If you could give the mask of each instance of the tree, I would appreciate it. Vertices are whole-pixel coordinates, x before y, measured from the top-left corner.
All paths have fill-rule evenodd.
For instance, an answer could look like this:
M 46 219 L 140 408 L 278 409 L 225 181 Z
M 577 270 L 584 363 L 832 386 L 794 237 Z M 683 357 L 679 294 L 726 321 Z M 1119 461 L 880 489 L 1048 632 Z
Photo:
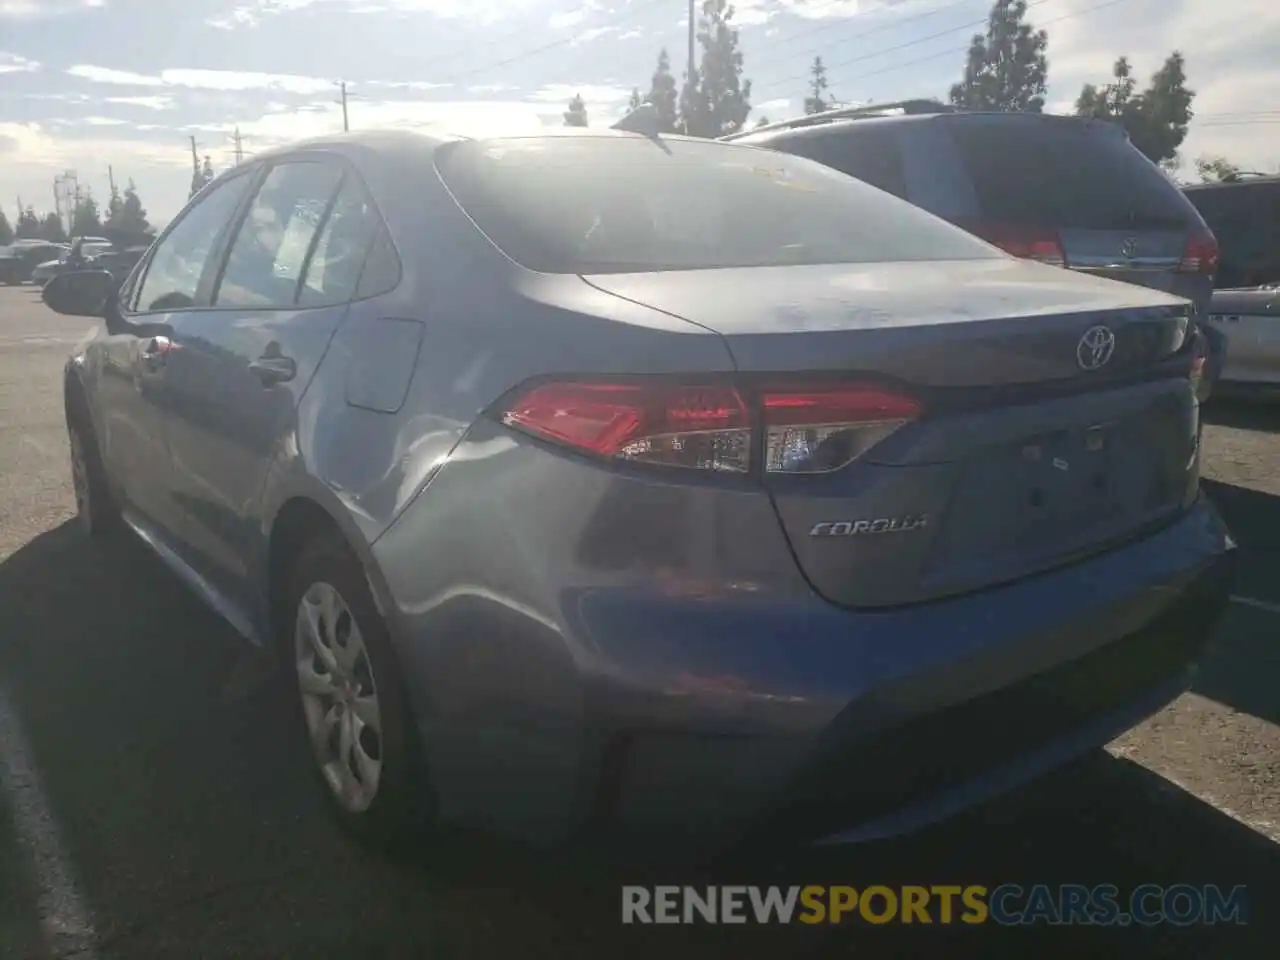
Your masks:
M 765 116 L 761 116 L 755 123 L 755 127 L 758 128 L 766 126 L 770 123 L 769 119 Z
M 41 232 L 41 224 L 32 207 L 28 207 L 20 213 L 15 232 L 17 239 L 39 239 Z
M 123 247 L 148 244 L 154 232 L 148 221 L 147 212 L 140 201 L 134 181 L 130 179 L 124 191 L 116 210 L 108 219 L 103 228 L 103 234 L 116 245 Z
M 1139 94 L 1127 57 L 1119 57 L 1113 68 L 1113 81 L 1100 88 L 1090 84 L 1084 85 L 1076 103 L 1076 115 L 1110 120 L 1123 126 L 1135 147 L 1157 164 L 1176 166 L 1177 150 L 1185 138 L 1192 115 L 1191 105 L 1196 93 L 1186 88 L 1185 60 L 1176 50 L 1152 77 L 1147 89 Z
M 66 242 L 67 238 L 63 223 L 57 213 L 49 212 L 40 222 L 39 234 L 40 238 L 51 243 L 61 243 Z
M 829 110 L 833 102 L 824 96 L 829 87 L 825 67 L 820 56 L 816 56 L 811 67 L 810 96 L 804 100 L 804 109 L 806 114 L 816 114 Z
M 678 117 L 677 110 L 678 96 L 676 82 L 671 72 L 670 59 L 666 48 L 660 51 L 655 71 L 651 79 L 650 91 L 646 100 L 654 105 L 658 115 L 660 132 L 669 133 L 676 131 Z
M 1202 182 L 1206 183 L 1223 182 L 1237 182 L 1240 178 L 1241 169 L 1237 165 L 1230 162 L 1224 157 L 1220 156 L 1213 157 L 1203 156 L 1194 161 L 1196 170 Z
M 100 236 L 103 230 L 98 205 L 91 194 L 86 194 L 77 204 L 73 212 L 71 233 L 71 237 L 90 236 Z
M 568 105 L 568 110 L 563 114 L 565 126 L 573 127 L 588 127 L 588 118 L 585 104 L 580 95 L 576 93 Z
M 639 92 L 638 88 L 633 88 L 628 104 L 628 110 L 633 111 L 637 109 L 642 105 L 643 101 Z
M 694 77 L 688 77 L 681 103 L 682 126 L 685 133 L 694 136 L 714 138 L 737 132 L 745 123 L 750 112 L 751 81 L 742 79 L 743 55 L 739 47 L 739 31 L 731 24 L 735 8 L 726 0 L 704 0 L 696 37 L 703 51 Z
M 985 35 L 974 35 L 968 52 L 963 81 L 950 87 L 951 104 L 964 108 L 1016 112 L 1042 112 L 1045 101 L 1047 70 L 1047 33 L 1042 30 L 1034 30 L 1025 21 L 1027 0 L 996 0 L 991 10 Z
M 14 239 L 14 233 L 13 228 L 3 210 L 0 210 L 0 246 L 7 246 L 11 244 Z
M 120 192 L 113 179 L 110 185 L 110 196 L 107 209 L 107 217 L 104 223 L 108 223 L 118 217 L 123 204 Z

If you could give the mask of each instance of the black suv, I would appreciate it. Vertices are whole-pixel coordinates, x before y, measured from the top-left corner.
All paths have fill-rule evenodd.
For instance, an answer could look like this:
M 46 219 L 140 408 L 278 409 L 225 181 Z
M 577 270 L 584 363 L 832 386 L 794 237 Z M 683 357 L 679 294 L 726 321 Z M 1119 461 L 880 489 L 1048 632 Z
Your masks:
M 1217 280 L 1218 289 L 1252 288 L 1280 283 L 1280 176 L 1256 176 L 1223 183 L 1193 185 L 1183 189 L 1185 194 L 1222 244 Z
M 903 198 L 961 226 L 1016 255 L 1163 290 L 1191 299 L 1204 312 L 1211 296 L 1218 244 L 1196 209 L 1166 175 L 1134 148 L 1121 128 L 1105 121 L 1037 114 L 963 111 L 932 101 L 907 101 L 880 106 L 831 111 L 763 127 L 725 139 L 776 149 L 816 160 Z
M 1106 121 L 1053 115 L 959 110 L 929 99 L 830 111 L 760 127 L 722 139 L 784 151 L 818 161 L 904 199 L 958 225 L 1017 256 L 1166 291 L 1193 301 L 1200 316 L 1207 315 L 1218 261 L 1218 243 L 1205 221 L 1175 183 L 1131 144 L 1122 128 Z M 1204 394 L 1221 368 L 1223 341 L 1217 332 L 1202 326 L 1209 345 Z

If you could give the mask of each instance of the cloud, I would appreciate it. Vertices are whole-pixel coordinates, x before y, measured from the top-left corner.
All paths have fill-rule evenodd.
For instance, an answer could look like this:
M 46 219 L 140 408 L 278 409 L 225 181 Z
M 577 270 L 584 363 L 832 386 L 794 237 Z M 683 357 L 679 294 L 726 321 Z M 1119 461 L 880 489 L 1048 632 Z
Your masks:
M 301 95 L 309 95 L 333 89 L 335 85 L 332 80 L 296 75 L 214 70 L 184 69 L 167 69 L 156 75 L 147 75 L 97 66 L 80 64 L 67 69 L 69 75 L 96 83 L 130 86 L 154 87 L 171 86 L 208 90 L 240 92 L 255 90 L 278 90 Z
M 33 72 L 39 70 L 41 65 L 37 62 L 19 55 L 0 51 L 0 74 L 22 72 Z
M 124 97 L 108 97 L 104 102 L 128 106 L 136 106 L 158 111 L 172 108 L 174 104 L 173 98 L 168 96 L 128 96 Z
M 96 83 L 142 86 L 162 86 L 163 82 L 159 77 L 149 76 L 110 68 L 106 68 L 90 65 L 76 65 L 71 67 L 66 71 L 68 75 Z
M 774 99 L 755 105 L 752 109 L 762 112 L 775 112 L 783 111 L 789 108 L 791 103 L 790 99 L 784 98 Z
M 106 0 L 0 0 L 0 19 L 34 19 L 62 15 L 106 6 Z
M 390 12 L 430 14 L 444 19 L 466 19 L 481 23 L 494 23 L 507 17 L 524 13 L 545 0 L 250 0 L 230 5 L 225 12 L 206 19 L 207 25 L 226 30 L 232 30 L 253 27 L 270 17 L 321 5 L 344 8 L 349 13 Z
M 558 103 L 565 102 L 580 94 L 586 102 L 613 103 L 627 100 L 631 93 L 630 88 L 603 85 L 555 83 L 545 86 L 531 94 L 530 100 L 546 103 Z

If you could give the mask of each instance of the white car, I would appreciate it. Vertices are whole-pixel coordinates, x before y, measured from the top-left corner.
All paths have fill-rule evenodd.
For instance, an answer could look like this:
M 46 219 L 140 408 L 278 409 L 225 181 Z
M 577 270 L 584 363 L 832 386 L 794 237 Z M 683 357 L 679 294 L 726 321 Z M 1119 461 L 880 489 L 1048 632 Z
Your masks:
M 1220 331 L 1226 338 L 1225 360 L 1219 384 L 1225 389 L 1280 390 L 1280 286 L 1274 285 L 1249 289 L 1216 290 L 1210 305 L 1209 320 L 1212 327 Z

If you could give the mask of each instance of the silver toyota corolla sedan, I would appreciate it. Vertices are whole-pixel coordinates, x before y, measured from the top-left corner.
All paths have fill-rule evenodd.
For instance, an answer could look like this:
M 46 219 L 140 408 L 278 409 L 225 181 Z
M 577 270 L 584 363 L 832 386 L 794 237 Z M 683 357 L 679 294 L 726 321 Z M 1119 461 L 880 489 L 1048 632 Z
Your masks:
M 259 156 L 204 188 L 118 289 L 103 271 L 57 277 L 43 294 L 53 309 L 107 320 L 66 364 L 66 412 L 79 517 L 94 538 L 131 530 L 250 641 L 281 652 L 321 786 L 343 823 L 369 838 L 393 838 L 430 823 L 459 823 L 542 842 L 608 838 L 715 845 L 766 835 L 853 841 L 907 830 L 1032 776 L 1116 735 L 1178 694 L 1223 610 L 1235 561 L 1231 539 L 1199 490 L 1196 387 L 1203 361 L 1183 299 L 1017 259 L 907 203 L 806 159 L 731 143 L 569 129 L 559 134 L 480 140 L 381 132 L 320 140 Z

